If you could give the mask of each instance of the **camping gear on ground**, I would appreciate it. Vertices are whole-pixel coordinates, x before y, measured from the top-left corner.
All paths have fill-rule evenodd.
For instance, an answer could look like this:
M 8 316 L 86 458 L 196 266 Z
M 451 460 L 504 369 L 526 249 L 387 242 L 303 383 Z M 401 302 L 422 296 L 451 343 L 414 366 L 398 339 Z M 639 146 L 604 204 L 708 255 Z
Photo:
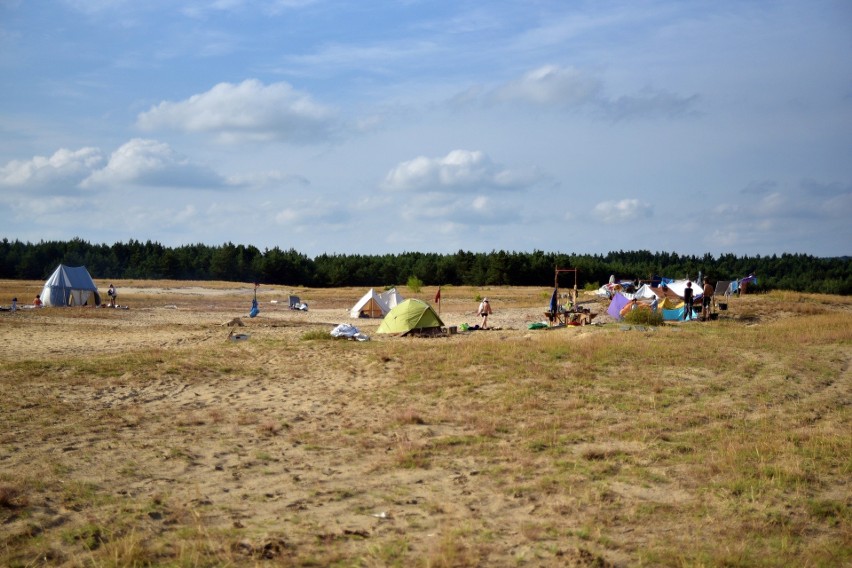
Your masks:
M 384 300 L 372 288 L 350 309 L 350 317 L 355 318 L 377 318 L 385 316 L 391 309 L 386 304 Z
M 564 324 L 564 318 L 560 317 L 562 313 L 564 313 L 564 307 L 558 304 L 558 288 L 554 288 L 547 310 L 543 313 L 548 320 L 550 325 L 559 324 Z
M 255 284 L 254 292 L 254 296 L 251 309 L 249 313 L 249 318 L 253 318 L 257 316 L 259 312 L 259 309 L 257 299 L 257 289 L 258 285 Z
M 346 323 L 342 323 L 335 327 L 330 333 L 332 337 L 352 339 L 359 341 L 365 341 L 369 340 L 369 336 L 359 331 L 356 327 Z
M 299 297 L 294 295 L 289 295 L 288 301 L 289 305 L 289 309 L 294 310 L 304 311 L 308 311 L 308 304 L 301 302 Z
M 46 281 L 40 296 L 44 306 L 77 306 L 90 305 L 99 306 L 101 302 L 97 288 L 85 267 L 72 267 L 60 264 Z
M 424 301 L 416 299 L 407 299 L 388 312 L 375 333 L 404 335 L 411 334 L 441 334 L 444 323 L 432 307 Z

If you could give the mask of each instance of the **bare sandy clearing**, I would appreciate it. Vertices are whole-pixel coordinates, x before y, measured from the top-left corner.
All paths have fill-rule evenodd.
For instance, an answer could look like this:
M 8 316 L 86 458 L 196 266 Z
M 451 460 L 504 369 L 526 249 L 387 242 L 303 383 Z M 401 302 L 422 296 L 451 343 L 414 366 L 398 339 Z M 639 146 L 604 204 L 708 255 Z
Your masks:
M 690 456 L 702 450 L 695 428 L 737 426 L 747 407 L 755 420 L 765 422 L 784 409 L 753 405 L 752 393 L 727 392 L 741 382 L 739 366 L 728 371 L 736 382 L 714 369 L 665 371 L 649 386 L 622 400 L 619 390 L 636 388 L 619 377 L 641 371 L 608 356 L 607 344 L 629 336 L 622 346 L 652 340 L 667 333 L 624 333 L 616 326 L 529 331 L 526 324 L 541 320 L 546 289 L 491 289 L 496 329 L 427 340 L 374 335 L 380 320 L 349 319 L 347 308 L 361 296 L 356 290 L 295 290 L 310 306 L 308 313 L 286 308 L 287 289 L 259 290 L 260 317 L 246 318 L 254 290 L 234 287 L 121 286 L 118 301 L 131 309 L 43 309 L 0 314 L 0 375 L 5 395 L 0 416 L 0 499 L 0 531 L 6 563 L 81 566 L 87 559 L 205 564 L 287 563 L 449 566 L 635 565 L 650 547 L 678 551 L 684 539 L 703 543 L 743 529 L 724 501 L 731 492 L 718 472 Z M 813 386 L 784 398 L 819 428 L 802 433 L 803 442 L 842 429 L 842 399 L 850 385 L 847 348 L 836 353 L 847 365 L 830 383 L 765 356 L 736 358 L 749 370 L 772 368 L 768 379 L 788 375 Z M 447 324 L 473 323 L 474 289 L 445 289 L 442 316 Z M 339 323 L 354 323 L 373 338 L 369 343 L 301 339 L 307 330 L 330 330 Z M 848 488 L 831 472 L 817 496 L 826 500 Z M 249 341 L 229 342 L 226 322 L 240 316 Z M 568 358 L 586 349 L 604 371 L 574 368 L 584 360 Z M 746 298 L 739 306 L 752 310 L 762 326 L 760 303 Z M 840 536 L 826 521 L 817 534 L 821 539 Z M 566 383 L 559 396 L 544 394 L 556 383 Z M 542 346 L 527 360 L 525 345 Z M 705 519 L 712 514 L 721 520 L 710 529 Z

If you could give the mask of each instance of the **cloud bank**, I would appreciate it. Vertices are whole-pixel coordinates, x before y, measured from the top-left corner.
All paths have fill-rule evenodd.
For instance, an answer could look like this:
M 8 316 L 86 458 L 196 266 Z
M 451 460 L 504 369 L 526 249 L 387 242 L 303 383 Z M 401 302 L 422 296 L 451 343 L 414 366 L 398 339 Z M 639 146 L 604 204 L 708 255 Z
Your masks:
M 219 83 L 208 91 L 177 102 L 164 101 L 137 117 L 137 126 L 144 131 L 171 130 L 193 133 L 210 133 L 223 142 L 258 141 L 274 140 L 295 143 L 315 143 L 330 140 L 338 126 L 335 110 L 317 102 L 309 95 L 294 88 L 288 83 L 282 82 L 265 85 L 256 79 L 248 79 L 239 84 Z
M 387 173 L 382 186 L 387 190 L 398 191 L 471 192 L 491 189 L 508 190 L 520 190 L 541 180 L 544 176 L 533 170 L 513 170 L 495 163 L 483 152 L 458 149 L 450 152 L 444 157 L 431 158 L 422 156 L 400 163 Z

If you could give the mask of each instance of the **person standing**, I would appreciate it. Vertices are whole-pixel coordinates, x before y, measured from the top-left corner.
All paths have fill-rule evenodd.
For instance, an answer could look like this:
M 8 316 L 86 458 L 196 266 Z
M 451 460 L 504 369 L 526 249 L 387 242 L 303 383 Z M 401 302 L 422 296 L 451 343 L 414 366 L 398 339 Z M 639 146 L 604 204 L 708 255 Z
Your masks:
M 686 287 L 684 290 L 684 315 L 683 320 L 692 319 L 692 313 L 694 301 L 694 295 L 691 282 L 687 282 Z
M 15 312 L 17 309 L 17 297 L 13 297 L 12 300 L 10 310 L 11 312 Z
M 481 329 L 487 329 L 487 324 L 488 316 L 492 313 L 492 309 L 489 302 L 488 298 L 484 298 L 480 304 L 478 309 L 478 313 L 482 318 Z
M 110 299 L 109 303 L 109 307 L 115 308 L 116 306 L 117 293 L 115 287 L 111 283 L 107 292 Z
M 706 321 L 709 319 L 711 304 L 714 293 L 714 288 L 709 282 L 709 280 L 705 277 L 703 280 L 702 312 L 702 319 Z

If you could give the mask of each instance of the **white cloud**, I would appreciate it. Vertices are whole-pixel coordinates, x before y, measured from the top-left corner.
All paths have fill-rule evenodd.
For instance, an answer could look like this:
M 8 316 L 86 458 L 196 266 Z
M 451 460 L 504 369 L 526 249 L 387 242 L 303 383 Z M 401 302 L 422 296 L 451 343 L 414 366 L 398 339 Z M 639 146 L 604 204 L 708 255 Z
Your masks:
M 192 187 L 215 188 L 224 186 L 222 178 L 211 169 L 192 163 L 185 157 L 178 154 L 167 144 L 153 140 L 143 139 L 132 139 L 113 152 L 106 166 L 102 169 L 94 172 L 81 183 L 82 187 L 133 185 L 164 187 Z
M 346 223 L 351 220 L 351 215 L 347 208 L 338 203 L 331 202 L 327 199 L 315 199 L 311 200 L 300 200 L 292 202 L 274 214 L 274 223 L 298 231 L 302 231 L 309 228 L 337 226 Z
M 787 209 L 788 204 L 788 200 L 785 196 L 778 192 L 774 192 L 763 196 L 761 198 L 754 209 L 754 213 L 762 217 L 776 216 L 780 214 L 783 215 Z
M 22 219 L 26 219 L 30 218 L 34 215 L 42 218 L 56 215 L 65 216 L 71 211 L 77 210 L 83 207 L 87 203 L 84 199 L 66 196 L 46 196 L 35 199 L 13 200 L 10 205 L 15 213 L 20 215 Z
M 307 94 L 297 90 L 284 81 L 266 86 L 259 81 L 251 79 L 238 84 L 220 83 L 208 91 L 178 102 L 165 101 L 138 116 L 137 125 L 144 130 L 170 129 L 188 132 L 212 132 L 223 142 L 278 140 L 299 143 L 312 143 L 330 139 L 336 126 L 336 114 L 334 110 L 315 101 Z
M 106 11 L 121 10 L 127 2 L 127 0 L 64 0 L 62 2 L 74 10 L 91 15 L 101 13 Z
M 685 97 L 662 90 L 650 89 L 644 89 L 637 94 L 621 96 L 613 99 L 601 99 L 600 107 L 606 117 L 616 120 L 664 117 L 672 118 L 689 115 L 696 115 L 695 104 L 700 98 L 696 95 Z
M 13 160 L 0 168 L 0 186 L 15 188 L 24 188 L 34 190 L 44 190 L 50 193 L 64 193 L 72 191 L 82 181 L 104 162 L 104 157 L 100 149 L 88 147 L 77 150 L 60 149 L 49 157 L 37 156 L 25 161 Z
M 413 223 L 426 222 L 431 226 L 437 223 L 442 223 L 445 229 L 452 227 L 459 228 L 490 225 L 502 225 L 519 221 L 520 211 L 516 202 L 504 201 L 483 195 L 467 196 L 457 196 L 444 193 L 419 193 L 407 198 L 404 203 L 395 206 L 404 220 Z
M 202 17 L 208 12 L 220 11 L 233 12 L 241 12 L 258 10 L 265 14 L 275 15 L 286 9 L 298 8 L 310 5 L 318 0 L 215 0 L 214 1 L 194 2 L 188 4 L 181 8 L 182 13 L 190 17 Z
M 584 110 L 611 120 L 621 120 L 639 118 L 669 118 L 697 114 L 695 107 L 699 99 L 697 95 L 683 96 L 660 89 L 645 88 L 636 93 L 616 96 L 606 95 L 603 81 L 591 73 L 572 67 L 563 67 L 555 65 L 546 65 L 529 71 L 519 78 L 487 90 L 481 85 L 474 85 L 452 97 L 450 101 L 451 106 L 460 107 L 473 104 L 520 104 L 557 110 Z
M 494 98 L 499 101 L 516 101 L 549 106 L 577 106 L 594 101 L 599 95 L 601 84 L 599 80 L 574 68 L 562 68 L 557 66 L 549 65 L 532 70 L 519 79 L 508 83 L 496 89 L 493 94 Z
M 734 205 L 718 206 L 713 210 L 721 216 L 746 223 L 762 223 L 766 225 L 808 221 L 824 222 L 838 218 L 849 218 L 852 214 L 852 185 L 835 182 L 826 183 L 808 178 L 793 186 L 782 185 L 772 181 L 752 182 L 740 193 L 750 199 Z
M 420 157 L 400 163 L 386 175 L 383 185 L 385 189 L 396 191 L 475 191 L 485 189 L 519 189 L 542 180 L 543 176 L 536 171 L 511 170 L 496 164 L 483 152 L 458 149 L 452 151 L 443 157 L 436 158 Z
M 852 183 L 843 184 L 838 182 L 827 183 L 811 179 L 804 179 L 800 184 L 801 189 L 807 194 L 816 197 L 829 197 L 848 196 L 852 195 Z
M 741 191 L 742 194 L 751 195 L 761 195 L 774 191 L 778 184 L 772 180 L 762 180 L 758 181 L 750 181 Z
M 269 188 L 290 187 L 294 186 L 301 187 L 305 187 L 310 185 L 309 180 L 303 176 L 292 174 L 288 174 L 278 171 L 269 171 L 265 172 L 254 172 L 247 174 L 239 174 L 227 177 L 227 184 L 232 186 L 260 188 Z
M 653 216 L 653 209 L 651 205 L 636 199 L 623 199 L 619 201 L 607 201 L 599 203 L 593 208 L 593 214 L 601 221 L 607 223 L 619 223 Z

